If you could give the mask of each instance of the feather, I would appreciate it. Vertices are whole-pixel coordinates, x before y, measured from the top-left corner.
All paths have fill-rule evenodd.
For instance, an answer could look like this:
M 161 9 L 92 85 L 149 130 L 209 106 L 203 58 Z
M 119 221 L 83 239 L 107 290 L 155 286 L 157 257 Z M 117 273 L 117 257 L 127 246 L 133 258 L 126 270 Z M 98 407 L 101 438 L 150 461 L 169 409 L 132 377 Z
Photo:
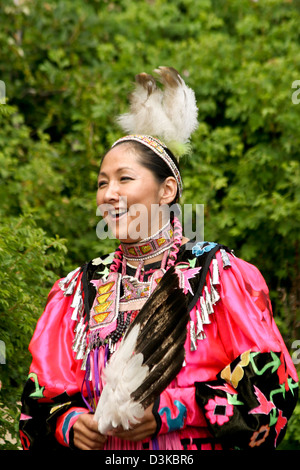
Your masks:
M 172 140 L 178 140 L 184 143 L 188 142 L 191 135 L 194 132 L 198 125 L 197 118 L 198 111 L 196 103 L 194 91 L 186 85 L 183 79 L 175 69 L 170 67 L 160 67 L 154 71 L 159 75 L 159 76 L 165 90 L 163 100 L 163 107 L 166 114 L 172 123 L 174 128 Z
M 148 372 L 148 367 L 143 365 L 143 358 L 142 354 L 134 354 L 134 349 L 140 325 L 136 325 L 131 331 L 127 338 L 127 341 L 123 341 L 118 349 L 118 353 L 112 356 L 104 373 L 104 378 L 105 384 L 99 400 L 95 414 L 95 418 L 98 422 L 98 428 L 101 434 L 106 434 L 107 431 L 120 425 L 125 429 L 129 429 L 130 424 L 135 424 L 143 415 L 144 410 L 141 404 L 132 400 L 131 395 L 132 390 L 141 385 Z
M 186 327 L 189 317 L 186 297 L 179 287 L 179 278 L 174 268 L 170 268 L 161 280 L 158 286 L 129 327 L 119 347 L 110 359 L 104 373 L 105 384 L 95 413 L 99 431 L 104 434 L 109 430 L 121 425 L 124 429 L 128 429 L 142 418 L 145 409 L 151 404 L 179 373 L 184 360 L 184 347 L 187 331 Z
M 198 126 L 197 117 L 198 113 L 194 91 L 186 85 L 183 79 L 175 69 L 170 67 L 160 67 L 154 71 L 158 76 L 158 81 L 163 85 L 163 89 L 157 85 L 156 79 L 151 75 L 143 73 L 136 76 L 136 85 L 134 90 L 130 96 L 130 111 L 118 117 L 118 123 L 126 133 L 131 134 L 151 135 L 164 141 L 171 150 L 174 148 L 188 147 L 190 136 Z

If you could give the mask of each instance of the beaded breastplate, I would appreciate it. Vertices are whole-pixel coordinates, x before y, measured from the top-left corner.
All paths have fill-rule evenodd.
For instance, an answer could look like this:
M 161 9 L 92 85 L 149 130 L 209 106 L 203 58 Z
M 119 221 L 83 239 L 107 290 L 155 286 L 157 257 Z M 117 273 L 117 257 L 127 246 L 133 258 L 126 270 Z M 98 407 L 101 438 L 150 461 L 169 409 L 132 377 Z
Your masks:
M 90 313 L 89 326 L 91 333 L 91 341 L 95 337 L 104 341 L 109 334 L 117 328 L 118 317 L 120 312 L 130 312 L 140 310 L 143 306 L 157 285 L 166 270 L 157 270 L 152 274 L 148 282 L 140 281 L 132 276 L 126 275 L 124 276 L 120 273 L 111 273 L 106 277 L 91 281 L 96 290 L 95 298 Z M 121 297 L 121 285 L 123 294 Z M 96 330 L 96 336 L 94 333 Z
M 82 268 L 76 269 L 60 282 L 60 286 L 65 295 L 75 295 L 71 305 L 73 309 L 72 320 L 76 321 L 75 334 L 73 349 L 78 360 L 82 359 L 82 369 L 85 370 L 87 357 L 93 348 L 98 348 L 106 344 L 111 352 L 126 329 L 131 319 L 144 305 L 164 274 L 165 269 L 159 269 L 153 272 L 146 281 L 138 281 L 135 277 L 117 272 L 110 272 L 106 266 L 111 263 L 111 256 L 103 260 L 95 260 L 88 264 L 92 270 L 91 277 L 81 276 Z M 220 250 L 222 256 L 223 270 L 231 267 L 227 253 L 228 249 L 220 245 L 204 242 L 204 244 L 197 244 L 193 247 L 191 259 L 187 253 L 176 263 L 175 268 L 180 280 L 180 286 L 191 299 L 188 308 L 190 312 L 189 333 L 190 351 L 197 350 L 197 341 L 205 339 L 206 335 L 203 327 L 210 322 L 210 317 L 214 310 L 214 306 L 220 298 L 219 292 L 216 288 L 219 283 L 219 270 L 215 253 Z M 87 299 L 82 296 L 83 289 L 86 297 L 91 297 L 91 308 L 87 308 Z M 96 279 L 97 267 L 100 278 Z M 87 291 L 84 285 L 91 286 Z M 89 293 L 90 289 L 94 290 L 93 294 Z

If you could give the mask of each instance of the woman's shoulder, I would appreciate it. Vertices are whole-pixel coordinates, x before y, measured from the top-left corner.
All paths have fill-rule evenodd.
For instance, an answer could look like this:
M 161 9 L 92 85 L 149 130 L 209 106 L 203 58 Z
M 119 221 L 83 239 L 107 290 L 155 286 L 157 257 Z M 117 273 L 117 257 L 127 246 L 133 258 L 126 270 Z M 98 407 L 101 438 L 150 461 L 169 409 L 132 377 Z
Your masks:
M 195 242 L 188 245 L 189 249 L 187 251 L 185 256 L 191 260 L 197 260 L 195 263 L 204 267 L 208 270 L 214 265 L 217 267 L 220 275 L 224 275 L 224 272 L 239 274 L 244 277 L 249 278 L 253 278 L 262 277 L 262 276 L 258 267 L 250 262 L 238 256 L 233 249 L 221 243 L 208 241 L 201 242 Z
M 83 277 L 92 278 L 96 274 L 105 275 L 106 270 L 108 270 L 114 258 L 114 252 L 112 253 L 106 254 L 92 259 L 77 267 L 69 272 L 63 277 L 57 281 L 56 285 L 63 291 L 65 296 L 73 294 L 76 287 L 80 280 L 81 282 Z
M 202 266 L 204 265 L 208 268 L 212 261 L 218 257 L 222 259 L 222 264 L 225 269 L 231 267 L 231 258 L 235 256 L 233 252 L 230 248 L 223 244 L 217 242 L 205 241 L 189 241 L 186 245 L 184 256 L 187 259 Z

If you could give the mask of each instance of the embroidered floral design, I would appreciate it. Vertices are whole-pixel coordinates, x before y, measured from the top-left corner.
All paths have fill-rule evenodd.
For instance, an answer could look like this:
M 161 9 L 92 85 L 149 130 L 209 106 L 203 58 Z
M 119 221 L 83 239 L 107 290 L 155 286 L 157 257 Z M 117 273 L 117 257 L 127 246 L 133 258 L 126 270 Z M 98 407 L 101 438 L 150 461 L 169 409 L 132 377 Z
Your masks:
M 267 425 L 262 425 L 259 430 L 255 432 L 254 433 L 251 438 L 249 444 L 249 446 L 253 448 L 254 447 L 259 446 L 266 441 L 267 438 L 270 432 L 270 427 Z
M 230 405 L 234 405 L 235 406 L 239 405 L 243 405 L 244 403 L 238 399 L 238 393 L 229 383 L 225 383 L 224 385 L 217 386 L 207 385 L 211 388 L 216 390 L 220 390 L 226 393 L 227 400 Z
M 254 385 L 254 392 L 256 396 L 259 403 L 259 406 L 249 411 L 249 414 L 264 414 L 268 415 L 271 411 L 271 410 L 276 408 L 273 402 L 267 400 L 267 399 L 263 393 Z
M 275 446 L 277 445 L 277 439 L 282 429 L 284 429 L 287 424 L 287 420 L 283 415 L 282 411 L 280 410 L 279 409 L 279 414 L 278 418 L 276 422 L 275 429 L 276 433 Z
M 205 407 L 207 411 L 206 415 L 212 425 L 216 423 L 221 426 L 225 423 L 229 421 L 229 417 L 233 415 L 234 409 L 233 405 L 229 404 L 227 399 L 221 397 L 215 396 L 215 398 L 209 400 Z
M 180 429 L 184 426 L 184 422 L 187 416 L 187 410 L 185 406 L 180 401 L 176 400 L 175 399 L 174 404 L 174 405 L 178 411 L 178 413 L 177 417 L 173 418 L 172 418 L 171 414 L 171 410 L 170 408 L 166 406 L 162 408 L 159 412 L 159 415 L 162 416 L 165 414 L 168 426 L 168 428 L 169 432 L 174 431 L 178 429 Z
M 24 450 L 29 450 L 30 448 L 30 441 L 27 435 L 21 430 L 20 431 L 20 438 L 22 446 Z
M 240 355 L 241 359 L 237 366 L 235 367 L 233 371 L 231 371 L 231 369 L 230 365 L 229 365 L 222 370 L 221 374 L 221 378 L 225 380 L 227 382 L 231 383 L 234 388 L 237 388 L 239 381 L 243 378 L 244 374 L 244 372 L 243 368 L 247 366 L 249 364 L 250 358 L 250 351 L 248 351 Z
M 38 377 L 36 373 L 33 372 L 28 375 L 28 380 L 29 378 L 33 379 L 35 386 L 35 391 L 30 394 L 30 397 L 35 399 L 44 398 L 44 392 L 45 388 L 44 386 L 40 386 L 39 383 Z
M 288 375 L 286 370 L 285 365 L 283 353 L 281 353 L 280 360 L 280 364 L 277 370 L 277 372 L 279 379 L 279 383 L 280 385 L 284 383 L 285 385 L 285 390 L 288 391 L 289 389 L 288 379 Z
M 291 377 L 286 378 L 287 372 L 284 358 L 282 354 L 271 351 L 267 353 L 247 351 L 239 356 L 217 375 L 217 379 L 208 384 L 196 383 L 196 399 L 204 411 L 206 416 L 209 428 L 216 439 L 223 440 L 226 447 L 230 448 L 245 449 L 254 448 L 275 449 L 281 442 L 289 419 L 296 405 L 298 394 L 298 383 Z

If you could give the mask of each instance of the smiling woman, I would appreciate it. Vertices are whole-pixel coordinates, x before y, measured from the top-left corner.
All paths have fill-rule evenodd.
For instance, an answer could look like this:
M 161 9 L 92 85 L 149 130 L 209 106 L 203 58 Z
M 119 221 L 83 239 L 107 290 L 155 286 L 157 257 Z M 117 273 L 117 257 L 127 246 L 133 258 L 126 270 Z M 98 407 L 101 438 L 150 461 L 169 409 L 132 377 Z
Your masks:
M 120 144 L 109 151 L 103 160 L 100 170 L 98 181 L 97 203 L 100 210 L 117 239 L 127 242 L 138 241 L 154 234 L 167 222 L 168 210 L 163 211 L 164 205 L 168 208 L 170 203 L 175 199 L 177 191 L 177 184 L 174 176 L 169 176 L 161 182 L 152 171 L 145 167 L 141 158 L 142 152 L 139 156 L 129 142 Z
M 182 194 L 182 181 L 176 158 L 188 150 L 189 139 L 197 120 L 195 97 L 175 69 L 163 67 L 156 71 L 164 87 L 164 92 L 158 87 L 154 78 L 146 74 L 137 75 L 137 87 L 131 98 L 131 111 L 119 120 L 127 134 L 116 142 L 103 158 L 98 177 L 97 204 L 106 222 L 120 243 L 115 253 L 90 261 L 56 282 L 50 293 L 44 314 L 40 318 L 30 345 L 32 360 L 29 377 L 24 389 L 20 430 L 23 447 L 33 449 L 114 449 L 131 450 L 154 449 L 172 450 L 193 449 L 275 449 L 282 439 L 297 399 L 297 376 L 294 366 L 273 318 L 267 287 L 259 271 L 253 266 L 234 256 L 230 249 L 220 244 L 185 238 L 181 224 L 170 208 Z

